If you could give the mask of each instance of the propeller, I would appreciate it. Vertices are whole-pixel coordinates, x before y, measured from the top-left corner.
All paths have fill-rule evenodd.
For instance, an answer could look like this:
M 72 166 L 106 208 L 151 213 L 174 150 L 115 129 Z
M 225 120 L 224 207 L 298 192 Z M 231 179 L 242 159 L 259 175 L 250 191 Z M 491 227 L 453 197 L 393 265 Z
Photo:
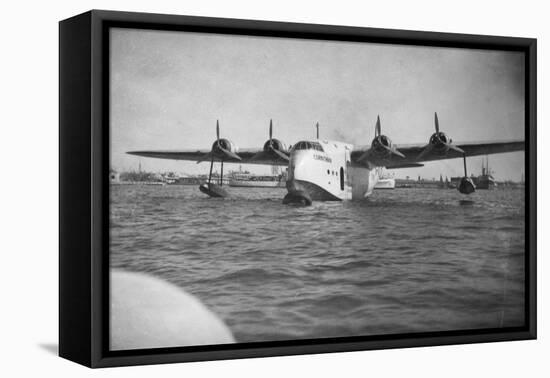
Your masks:
M 452 144 L 452 140 L 448 140 L 446 135 L 442 132 L 440 132 L 439 125 L 439 120 L 436 111 L 434 114 L 435 133 L 431 136 L 428 144 L 424 146 L 421 152 L 417 157 L 416 160 L 420 160 L 424 157 L 435 151 L 440 154 L 446 154 L 449 150 L 453 150 L 459 153 L 464 154 L 464 150 Z
M 268 158 L 274 156 L 271 154 L 274 154 L 285 161 L 289 161 L 289 158 L 287 154 L 276 147 L 277 144 L 280 144 L 280 142 L 272 137 L 273 131 L 273 124 L 270 118 L 269 133 L 269 139 L 264 145 L 263 151 L 261 151 L 254 155 L 250 160 L 252 161 L 257 159 L 266 157 Z
M 377 121 L 375 127 L 375 137 L 372 142 L 371 146 L 372 147 L 362 154 L 358 160 L 361 161 L 368 160 L 369 156 L 374 153 L 379 157 L 390 157 L 393 155 L 405 158 L 405 155 L 403 154 L 393 146 L 390 139 L 386 136 L 381 133 L 381 125 L 380 118 L 381 117 L 377 116 Z
M 288 161 L 289 159 L 288 155 L 281 151 L 273 147 L 272 130 L 272 121 L 270 118 L 269 137 L 269 150 L 273 152 L 277 155 L 284 160 Z
M 231 148 L 231 143 L 226 139 L 220 139 L 219 120 L 216 120 L 216 140 L 212 146 L 212 150 L 196 162 L 198 163 L 212 159 L 216 157 L 223 161 L 225 159 L 233 159 L 241 161 L 243 159 L 234 152 L 227 148 L 227 147 Z

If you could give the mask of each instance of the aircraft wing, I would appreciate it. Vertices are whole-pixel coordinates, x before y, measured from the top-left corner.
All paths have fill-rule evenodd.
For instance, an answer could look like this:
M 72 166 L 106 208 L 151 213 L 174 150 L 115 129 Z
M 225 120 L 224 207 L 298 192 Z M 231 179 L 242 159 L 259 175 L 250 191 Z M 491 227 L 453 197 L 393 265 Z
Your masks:
M 211 150 L 206 150 L 145 150 L 141 151 L 129 151 L 128 154 L 145 157 L 176 160 L 196 161 L 197 163 L 204 162 L 208 162 L 212 159 Z M 261 165 L 284 166 L 288 166 L 288 161 L 281 158 L 277 158 L 273 156 L 257 155 L 263 149 L 240 149 L 237 154 L 242 160 L 224 157 L 223 160 L 225 163 L 254 164 Z M 222 160 L 219 156 L 214 156 L 214 161 L 219 162 Z
M 463 158 L 461 153 L 451 149 L 442 155 L 433 151 L 418 158 L 426 144 L 411 144 L 409 145 L 395 145 L 395 148 L 405 156 L 404 158 L 396 155 L 383 159 L 377 158 L 375 153 L 371 153 L 370 146 L 354 149 L 351 154 L 351 158 L 354 165 L 359 166 L 382 166 L 391 169 L 423 166 L 422 162 L 459 158 Z M 506 141 L 484 142 L 452 143 L 464 151 L 467 157 L 510 152 L 525 150 L 525 141 L 517 140 L 504 140 Z M 367 156 L 362 161 L 358 161 L 361 156 Z

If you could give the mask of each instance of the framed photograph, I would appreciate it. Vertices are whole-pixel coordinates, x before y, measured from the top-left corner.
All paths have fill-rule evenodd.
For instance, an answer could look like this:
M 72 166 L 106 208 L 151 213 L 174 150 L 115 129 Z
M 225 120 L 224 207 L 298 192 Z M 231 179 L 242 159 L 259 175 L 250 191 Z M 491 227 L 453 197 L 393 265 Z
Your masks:
M 536 338 L 536 39 L 101 11 L 95 10 L 60 22 L 60 356 L 88 366 L 98 367 L 529 339 Z

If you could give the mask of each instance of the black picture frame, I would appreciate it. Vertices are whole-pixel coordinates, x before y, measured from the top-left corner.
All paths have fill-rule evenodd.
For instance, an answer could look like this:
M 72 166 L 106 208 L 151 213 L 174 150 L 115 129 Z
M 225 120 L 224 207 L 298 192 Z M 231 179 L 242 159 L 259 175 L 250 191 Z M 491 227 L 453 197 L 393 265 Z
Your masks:
M 536 62 L 536 39 L 365 28 L 199 17 L 94 10 L 59 22 L 59 186 L 60 220 L 59 231 L 59 356 L 90 367 L 100 367 L 319 353 L 531 339 L 536 339 Z M 526 323 L 523 327 L 351 337 L 183 347 L 127 351 L 108 351 L 109 270 L 107 266 L 109 247 L 109 183 L 107 178 L 109 169 L 109 74 L 108 65 L 109 51 L 108 28 L 122 27 L 277 37 L 283 37 L 430 46 L 461 47 L 476 49 L 493 49 L 525 52 L 525 87 L 525 139 L 526 143 L 525 176 L 526 189 L 525 314 Z

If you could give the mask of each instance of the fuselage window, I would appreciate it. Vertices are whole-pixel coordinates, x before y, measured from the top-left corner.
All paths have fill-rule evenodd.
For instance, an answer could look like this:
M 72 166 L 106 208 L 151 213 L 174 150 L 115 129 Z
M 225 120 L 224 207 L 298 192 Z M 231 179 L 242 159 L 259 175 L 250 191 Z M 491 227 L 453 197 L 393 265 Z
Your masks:
M 322 152 L 324 152 L 324 148 L 319 144 L 321 143 L 313 142 L 302 141 L 297 143 L 292 147 L 292 150 L 314 150 Z

